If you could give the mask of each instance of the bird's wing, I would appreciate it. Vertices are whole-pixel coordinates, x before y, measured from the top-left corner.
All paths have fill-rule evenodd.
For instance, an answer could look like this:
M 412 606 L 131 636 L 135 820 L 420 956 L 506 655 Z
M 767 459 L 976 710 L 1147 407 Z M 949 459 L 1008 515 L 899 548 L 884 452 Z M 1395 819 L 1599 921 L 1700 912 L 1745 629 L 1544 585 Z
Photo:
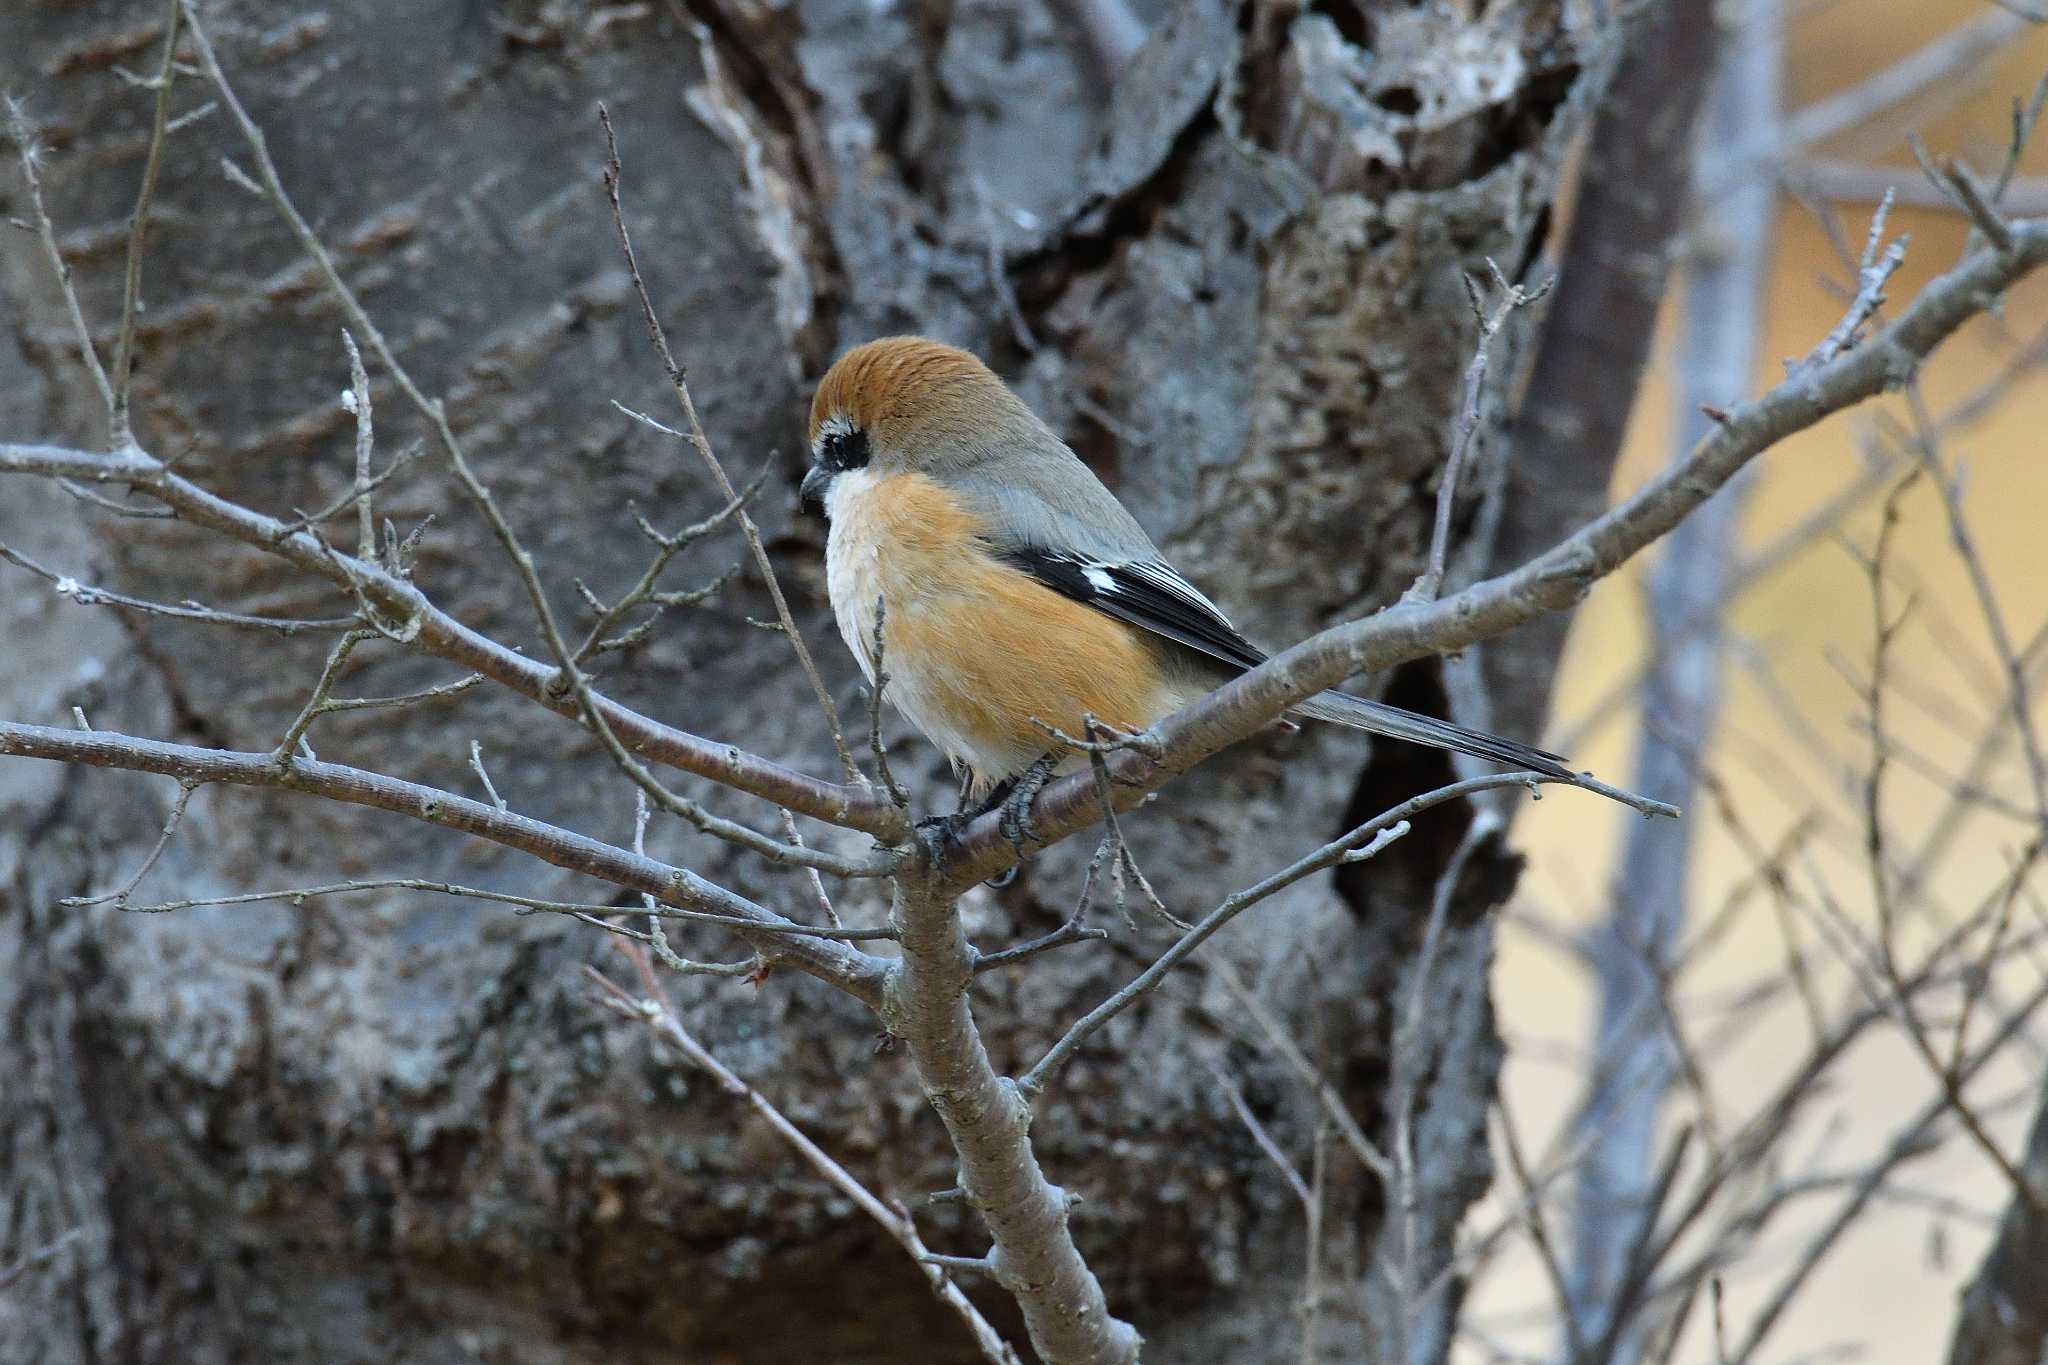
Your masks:
M 1061 446 L 1055 454 L 1011 466 L 1001 482 L 970 474 L 953 486 L 980 521 L 994 554 L 1061 594 L 1237 669 L 1253 668 L 1267 657 L 1232 626 L 1219 608 L 1166 562 L 1133 517 L 1076 457 Z
M 998 557 L 1061 594 L 1239 669 L 1249 669 L 1263 662 L 1266 656 L 1233 627 L 1217 606 L 1162 559 L 1114 562 L 1026 545 L 1000 547 Z

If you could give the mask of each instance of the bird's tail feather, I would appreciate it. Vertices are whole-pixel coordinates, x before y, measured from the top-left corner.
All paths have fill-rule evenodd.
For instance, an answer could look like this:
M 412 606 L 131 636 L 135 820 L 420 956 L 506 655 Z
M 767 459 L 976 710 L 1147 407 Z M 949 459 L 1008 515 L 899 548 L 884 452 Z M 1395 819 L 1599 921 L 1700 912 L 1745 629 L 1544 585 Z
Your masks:
M 1451 722 L 1329 690 L 1299 704 L 1294 711 L 1313 718 L 1385 736 L 1462 753 L 1563 778 L 1575 776 L 1560 756 L 1499 736 L 1459 726 Z

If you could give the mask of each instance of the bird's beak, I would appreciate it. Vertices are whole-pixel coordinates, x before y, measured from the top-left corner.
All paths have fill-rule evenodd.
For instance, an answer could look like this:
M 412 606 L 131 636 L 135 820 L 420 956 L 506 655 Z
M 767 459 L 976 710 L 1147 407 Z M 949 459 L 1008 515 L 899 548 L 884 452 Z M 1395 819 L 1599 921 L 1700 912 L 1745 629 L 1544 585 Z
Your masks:
M 814 464 L 806 473 L 800 484 L 800 507 L 804 511 L 821 518 L 826 518 L 825 493 L 834 473 L 821 465 Z

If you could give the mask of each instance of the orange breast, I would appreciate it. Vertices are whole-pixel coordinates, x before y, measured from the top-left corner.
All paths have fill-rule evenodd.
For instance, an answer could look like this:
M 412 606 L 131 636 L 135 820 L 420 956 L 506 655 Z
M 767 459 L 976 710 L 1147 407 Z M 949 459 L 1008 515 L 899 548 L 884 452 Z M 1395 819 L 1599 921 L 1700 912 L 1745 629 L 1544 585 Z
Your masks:
M 851 616 L 872 631 L 873 606 L 849 613 L 841 593 L 885 599 L 884 668 L 892 677 L 886 694 L 924 733 L 986 785 L 1015 773 L 1056 744 L 1031 723 L 1034 717 L 1071 735 L 1081 735 L 1085 714 L 1128 729 L 1146 726 L 1172 708 L 1160 644 L 1136 629 L 1061 595 L 993 556 L 977 519 L 926 475 L 901 474 L 868 481 L 833 512 L 833 593 L 844 631 Z

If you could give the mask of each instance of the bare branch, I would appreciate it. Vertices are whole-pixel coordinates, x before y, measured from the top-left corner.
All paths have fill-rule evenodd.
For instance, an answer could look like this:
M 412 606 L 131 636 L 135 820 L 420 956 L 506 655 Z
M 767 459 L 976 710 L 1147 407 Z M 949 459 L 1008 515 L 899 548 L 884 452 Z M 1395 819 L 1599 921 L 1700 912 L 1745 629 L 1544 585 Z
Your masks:
M 65 260 L 44 200 L 40 171 L 41 152 L 20 103 L 10 95 L 0 99 L 28 193 L 33 222 L 50 267 L 57 278 L 73 327 L 79 351 L 108 414 L 115 412 L 117 402 L 78 298 L 69 264 Z M 110 429 L 110 446 L 120 446 Z
M 200 489 L 140 449 L 105 455 L 57 446 L 0 442 L 0 472 L 75 479 L 88 484 L 121 483 L 174 509 L 186 522 L 227 536 L 362 595 L 416 647 L 486 677 L 563 715 L 581 717 L 581 704 L 558 689 L 558 670 L 485 637 L 440 610 L 413 584 L 383 566 L 342 555 L 308 532 Z M 820 781 L 729 745 L 687 734 L 593 693 L 604 721 L 642 757 L 690 772 L 811 817 L 890 839 L 900 837 L 907 822 L 878 792 Z
M 635 910 L 602 903 L 552 900 L 423 878 L 387 876 L 207 897 L 186 898 L 146 905 L 123 904 L 120 908 L 138 914 L 168 914 L 190 909 L 288 901 L 295 905 L 307 900 L 378 891 L 411 890 L 511 906 L 526 914 L 545 913 L 566 915 L 613 929 L 605 917 L 627 914 L 648 914 L 660 919 L 846 942 L 895 939 L 895 930 L 886 926 L 844 929 L 790 923 L 765 925 L 757 920 L 688 910 L 653 902 Z M 90 898 L 67 898 L 59 904 L 83 906 L 121 897 L 110 895 Z
M 349 360 L 351 383 L 346 404 L 354 418 L 355 436 L 355 472 L 354 501 L 358 516 L 358 558 L 368 561 L 376 557 L 377 548 L 372 497 L 371 459 L 374 446 L 373 412 L 368 376 L 358 347 L 352 335 L 344 327 L 342 336 Z
M 311 694 L 272 753 L 272 761 L 287 766 L 292 760 L 292 754 L 302 741 L 313 722 L 327 710 L 331 691 L 357 645 L 375 636 L 375 631 L 359 629 L 347 632 L 330 652 Z
M 933 1292 L 963 1321 L 983 1357 L 995 1365 L 1020 1365 L 1019 1357 L 933 1261 L 906 1210 L 882 1202 L 782 1114 L 767 1098 L 721 1063 L 686 1030 L 670 1007 L 652 994 L 656 985 L 642 963 L 642 985 L 651 995 L 639 1000 L 587 965 L 584 971 L 611 997 L 608 1002 L 623 1016 L 640 1020 L 694 1064 L 708 1072 L 730 1094 L 742 1100 L 821 1175 L 887 1232 L 918 1264 Z
M 386 810 L 522 850 L 557 866 L 655 896 L 666 905 L 727 920 L 759 950 L 845 990 L 878 1009 L 888 962 L 832 941 L 694 874 L 555 826 L 430 787 L 337 764 L 299 758 L 282 767 L 268 754 L 206 749 L 102 732 L 81 732 L 0 721 L 0 754 L 164 774 L 181 779 L 297 791 L 336 801 Z
M 1791 162 L 1781 169 L 1782 179 L 1796 192 L 1839 201 L 1875 203 L 1890 195 L 1900 204 L 1913 207 L 1952 209 L 1956 207 L 1953 197 L 1890 166 L 1817 158 Z M 2048 179 L 2031 178 L 2014 180 L 2001 202 L 2006 211 L 2024 216 L 2048 215 Z
M 139 884 L 160 859 L 182 821 L 191 798 L 203 783 L 189 778 L 179 781 L 178 795 L 174 799 L 158 839 L 132 875 L 115 890 L 97 895 L 60 898 L 58 904 L 67 908 L 83 907 L 112 902 L 122 909 L 130 909 L 128 899 Z
M 986 954 L 976 953 L 973 967 L 977 974 L 1000 967 L 1014 965 L 1044 952 L 1074 943 L 1108 939 L 1108 931 L 1083 925 L 1077 916 L 1064 922 L 1060 927 L 1041 937 Z
M 1554 279 L 1530 291 L 1509 282 L 1491 259 L 1487 261 L 1498 300 L 1490 310 L 1483 305 L 1479 290 L 1468 275 L 1466 285 L 1478 327 L 1473 356 L 1465 372 L 1462 404 L 1448 457 L 1439 478 L 1433 526 L 1424 571 L 1402 597 L 1403 603 L 1425 603 L 1437 599 L 1443 582 L 1457 489 L 1469 447 L 1478 427 L 1492 340 L 1513 312 L 1545 297 Z
M 681 366 L 675 359 L 637 264 L 623 215 L 619 189 L 622 168 L 607 108 L 600 102 L 599 115 L 606 139 L 607 159 L 603 179 L 620 245 L 653 343 L 689 427 L 688 443 L 695 447 L 727 502 L 740 500 L 704 432 Z M 849 784 L 865 785 L 845 741 L 831 697 L 796 625 L 756 525 L 743 506 L 736 510 L 736 517 L 773 604 L 781 631 L 786 635 L 815 696 Z
M 1785 121 L 1777 144 L 1780 154 L 1833 138 L 2003 52 L 2026 27 L 2026 20 L 2009 13 L 1987 12 L 1950 30 L 1874 75 L 1842 91 L 1799 109 Z M 1731 174 L 1747 169 L 1736 165 Z
M 1419 795 L 1359 825 L 1351 831 L 1260 882 L 1230 896 L 1166 950 L 1149 967 L 1073 1025 L 1016 1083 L 1026 1095 L 1037 1095 L 1049 1077 L 1087 1038 L 1153 988 L 1178 964 L 1238 914 L 1309 875 L 1344 862 L 1363 861 L 1405 833 L 1408 820 L 1426 809 L 1484 790 L 1564 780 L 1530 772 L 1519 772 L 1474 778 Z
M 1128 808 L 1193 764 L 1255 733 L 1300 700 L 1360 672 L 1378 671 L 1427 654 L 1456 651 L 1542 614 L 1573 605 L 1589 587 L 1667 532 L 1752 460 L 1787 436 L 1908 379 L 1923 359 L 2016 280 L 2048 261 L 2048 220 L 2011 223 L 2014 251 L 1979 250 L 1929 284 L 1895 321 L 1858 346 L 1809 367 L 1759 398 L 1730 411 L 1691 451 L 1613 508 L 1529 563 L 1430 604 L 1410 604 L 1331 628 L 1286 651 L 1153 728 L 1164 745 L 1164 763 L 1123 752 L 1108 759 L 1120 808 Z M 1034 803 L 1032 818 L 1042 843 L 1057 841 L 1098 818 L 1092 782 L 1078 774 L 1051 783 Z M 1015 859 L 993 813 L 964 829 L 947 851 L 947 874 L 963 885 L 988 879 Z
M 130 216 L 121 315 L 113 362 L 113 392 L 109 407 L 109 439 L 111 448 L 121 448 L 131 442 L 130 400 L 135 332 L 140 302 L 140 278 L 152 197 L 169 128 L 168 115 L 171 91 L 177 71 L 175 56 L 179 33 L 179 0 L 168 0 L 162 54 L 152 85 L 155 95 L 150 136 L 136 202 Z
M 100 606 L 204 624 L 274 632 L 287 638 L 303 633 L 323 632 L 346 628 L 354 624 L 354 618 L 275 618 L 231 612 L 189 601 L 179 604 L 158 602 L 83 583 L 71 575 L 61 573 L 0 542 L 0 557 L 51 583 L 56 594 L 82 606 Z

